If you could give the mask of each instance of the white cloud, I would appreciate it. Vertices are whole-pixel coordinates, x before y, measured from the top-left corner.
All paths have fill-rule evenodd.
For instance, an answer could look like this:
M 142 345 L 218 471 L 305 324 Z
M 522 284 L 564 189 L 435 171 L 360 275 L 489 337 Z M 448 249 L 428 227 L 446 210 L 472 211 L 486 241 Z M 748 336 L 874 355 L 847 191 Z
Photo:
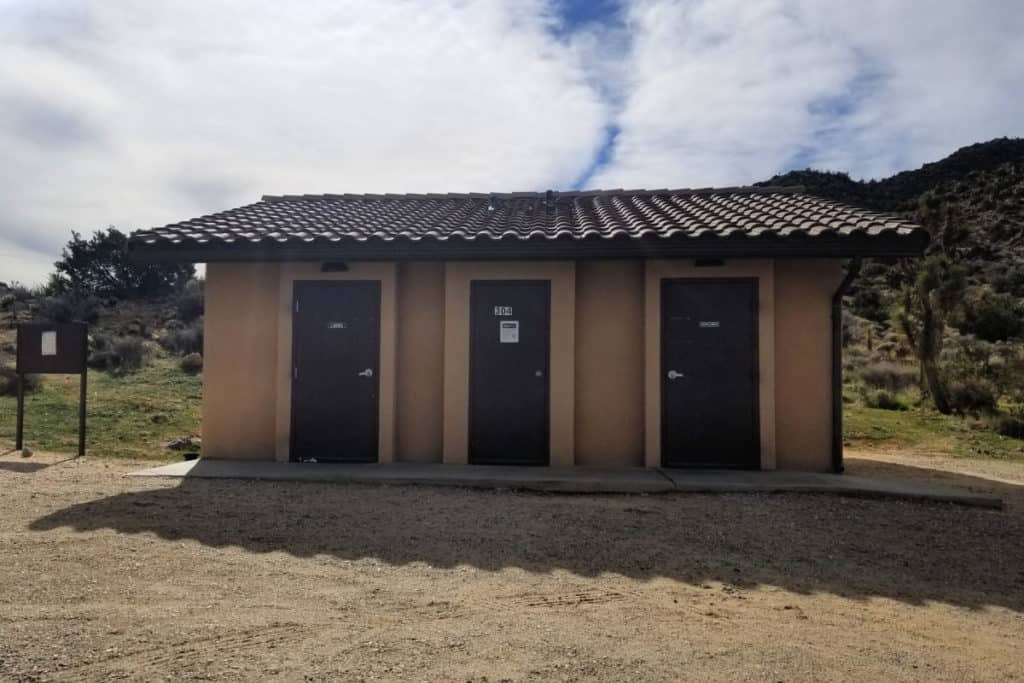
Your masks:
M 751 183 L 798 164 L 852 171 L 855 176 L 877 177 L 943 157 L 958 147 L 998 136 L 1024 133 L 1024 2 L 905 1 L 825 2 L 818 0 L 639 0 L 631 6 L 630 18 L 633 46 L 625 104 L 619 119 L 621 130 L 611 163 L 594 177 L 592 186 L 698 186 Z
M 67 4 L 27 2 L 0 6 L 0 204 L 11 209 L 0 217 L 0 235 L 24 249 L 47 252 L 51 263 L 71 229 L 90 230 L 112 224 L 125 228 L 146 227 L 252 201 L 264 193 L 452 191 L 541 188 L 566 184 L 586 166 L 600 142 L 609 109 L 588 79 L 580 48 L 552 36 L 550 11 L 542 2 L 404 2 L 400 1 L 284 3 L 220 2 L 188 3 L 139 1 Z M 11 255 L 2 255 L 0 279 L 10 278 Z
M 559 0 L 405 0 L 285 2 L 228 0 L 0 0 L 0 279 L 42 280 L 72 229 L 149 227 L 253 201 L 263 193 L 506 190 L 567 187 L 592 166 L 609 126 L 619 131 L 609 161 L 586 183 L 593 188 L 731 185 L 753 182 L 798 165 L 848 170 L 858 177 L 881 176 L 939 158 L 963 145 L 1001 135 L 1024 135 L 1024 3 L 897 0 L 634 0 L 627 5 L 625 25 L 607 20 L 569 28 L 553 14 Z
M 59 248 L 56 254 L 50 256 L 43 252 L 32 249 L 27 249 L 0 236 L 0 260 L 3 264 L 3 271 L 0 280 L 8 284 L 16 282 L 24 284 L 39 284 L 45 280 L 45 276 L 52 268 L 53 263 L 59 254 Z

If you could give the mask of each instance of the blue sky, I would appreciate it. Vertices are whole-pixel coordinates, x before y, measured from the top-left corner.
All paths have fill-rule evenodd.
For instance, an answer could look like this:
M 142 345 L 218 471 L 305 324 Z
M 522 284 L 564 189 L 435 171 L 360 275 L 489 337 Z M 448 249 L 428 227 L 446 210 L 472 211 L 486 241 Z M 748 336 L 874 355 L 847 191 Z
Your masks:
M 695 187 L 747 184 L 795 167 L 844 170 L 859 178 L 881 177 L 940 158 L 966 143 L 1024 133 L 1024 8 L 1018 0 L 864 0 L 854 3 L 831 0 L 384 0 L 310 0 L 298 4 L 265 0 L 0 0 L 0 251 L 0 281 L 40 282 L 73 229 L 86 232 L 113 224 L 125 230 L 162 224 L 254 201 L 263 193 L 326 192 L 498 191 L 615 187 Z

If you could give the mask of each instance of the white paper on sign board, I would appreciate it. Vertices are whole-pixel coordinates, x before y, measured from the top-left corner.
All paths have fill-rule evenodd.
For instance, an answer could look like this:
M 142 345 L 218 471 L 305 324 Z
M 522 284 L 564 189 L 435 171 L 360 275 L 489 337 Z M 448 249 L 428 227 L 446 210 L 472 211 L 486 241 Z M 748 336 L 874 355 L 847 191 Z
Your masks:
M 519 343 L 519 321 L 511 320 L 503 320 L 499 322 L 499 339 L 500 343 Z
M 57 355 L 57 335 L 56 331 L 43 331 L 41 334 L 41 355 L 46 356 L 53 356 Z

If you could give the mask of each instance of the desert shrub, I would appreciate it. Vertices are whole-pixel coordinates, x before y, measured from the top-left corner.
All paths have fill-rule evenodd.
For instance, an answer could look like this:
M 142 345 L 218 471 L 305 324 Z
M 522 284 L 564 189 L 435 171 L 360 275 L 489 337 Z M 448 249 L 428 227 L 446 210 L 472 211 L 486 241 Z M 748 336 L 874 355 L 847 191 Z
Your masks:
M 853 290 L 851 300 L 851 307 L 858 317 L 877 322 L 886 322 L 888 315 L 888 303 L 880 288 L 871 286 L 865 282 Z
M 919 372 L 916 366 L 884 361 L 866 365 L 860 369 L 859 374 L 862 380 L 868 387 L 896 392 L 906 389 L 915 384 L 919 378 Z
M 966 297 L 964 302 L 962 318 L 958 327 L 963 332 L 975 335 L 981 339 L 991 342 L 999 341 L 1019 336 L 1024 330 L 1024 317 L 1017 299 L 1013 295 L 996 293 L 986 289 Z
M 16 396 L 18 383 L 17 374 L 14 368 L 4 366 L 0 366 L 0 396 Z M 39 380 L 37 375 L 27 374 L 24 377 L 24 389 L 26 393 L 33 391 L 39 387 Z
M 997 391 L 997 399 L 1004 396 L 1017 403 L 1024 403 L 1024 345 L 1010 342 L 1002 342 L 992 345 L 991 352 L 985 363 L 981 368 L 981 373 L 993 383 Z
M 144 337 L 148 334 L 148 329 L 145 322 L 139 319 L 132 319 L 121 324 L 118 329 L 118 334 L 121 336 L 133 336 Z
M 843 350 L 843 370 L 847 373 L 855 373 L 866 364 L 870 362 L 871 356 L 864 347 L 853 346 Z
M 203 280 L 191 279 L 185 285 L 182 290 L 174 299 L 174 306 L 178 320 L 187 323 L 193 322 L 202 316 L 204 311 L 204 299 Z
M 188 354 L 182 358 L 179 365 L 184 372 L 191 374 L 195 374 L 201 371 L 203 366 L 203 359 L 200 353 L 193 352 Z
M 174 354 L 183 355 L 194 353 L 202 353 L 203 345 L 203 328 L 200 321 L 191 325 L 165 331 L 159 338 L 158 342 L 164 349 Z
M 100 307 L 98 300 L 89 296 L 78 296 L 69 294 L 43 298 L 36 307 L 36 318 L 42 321 L 56 323 L 79 322 L 93 323 L 98 320 Z
M 1016 415 L 1000 415 L 994 421 L 994 430 L 1001 435 L 1017 439 L 1024 439 L 1024 418 Z
M 952 383 L 949 388 L 950 407 L 957 413 L 966 414 L 991 413 L 995 411 L 997 401 L 995 391 L 987 381 L 973 379 L 975 380 L 962 380 Z
M 991 280 L 995 289 L 998 291 L 1024 297 L 1024 264 L 1014 262 L 1006 265 L 1004 269 L 992 275 Z
M 49 287 L 58 293 L 74 292 L 116 298 L 145 298 L 166 295 L 176 291 L 195 274 L 192 264 L 149 264 L 137 262 L 130 257 L 127 247 L 129 237 L 111 226 L 106 230 L 97 231 L 91 238 L 85 239 L 77 232 L 72 231 L 72 238 L 63 249 L 60 260 L 55 263 L 56 271 L 51 280 Z
M 885 389 L 876 389 L 874 390 L 865 390 L 862 394 L 863 401 L 867 407 L 886 410 L 900 411 L 907 410 L 907 406 L 893 393 Z
M 873 351 L 878 355 L 883 358 L 891 360 L 900 360 L 912 357 L 912 350 L 908 345 L 904 336 L 900 333 L 893 330 L 883 332 L 879 330 L 873 340 Z
M 46 295 L 48 290 L 43 286 L 27 286 L 15 281 L 7 285 L 4 295 L 13 297 L 13 301 L 18 302 L 25 302 L 40 298 Z
M 87 365 L 91 368 L 118 374 L 132 372 L 141 368 L 145 360 L 145 347 L 141 339 L 137 337 L 114 337 L 103 335 L 93 335 L 92 340 L 93 349 L 87 360 Z

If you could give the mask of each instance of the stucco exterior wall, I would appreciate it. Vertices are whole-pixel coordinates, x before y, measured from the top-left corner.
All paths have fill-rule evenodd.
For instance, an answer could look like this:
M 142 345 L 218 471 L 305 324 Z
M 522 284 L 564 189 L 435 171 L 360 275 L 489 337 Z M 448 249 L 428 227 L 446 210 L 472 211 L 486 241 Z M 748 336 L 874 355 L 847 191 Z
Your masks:
M 277 355 L 277 293 L 280 268 L 277 264 L 252 263 L 236 264 L 217 263 L 207 265 L 205 288 L 203 398 L 202 415 L 203 456 L 211 458 L 273 459 L 275 448 L 275 418 L 277 387 L 276 359 Z
M 439 262 L 399 263 L 398 270 L 397 384 L 396 389 L 396 460 L 406 462 L 442 462 L 444 414 L 443 408 L 444 380 L 445 266 Z
M 343 273 L 321 273 L 317 263 L 260 264 L 210 264 L 207 268 L 203 423 L 204 457 L 287 460 L 290 428 L 292 282 L 307 279 L 372 279 L 381 281 L 380 462 L 466 462 L 468 419 L 469 292 L 473 279 L 547 279 L 551 281 L 551 465 L 637 466 L 660 465 L 660 279 L 664 277 L 758 277 L 761 467 L 826 471 L 830 463 L 830 301 L 842 274 L 839 259 L 732 260 L 720 267 L 698 269 L 690 259 L 648 261 L 356 263 Z
M 551 281 L 550 324 L 550 460 L 550 465 L 569 466 L 574 463 L 575 351 L 575 262 L 558 262 L 495 261 L 491 262 L 450 262 L 446 264 L 445 299 L 444 408 L 444 463 L 463 464 L 468 461 L 470 314 L 470 290 L 472 280 L 532 280 L 543 279 Z
M 644 261 L 580 261 L 576 267 L 576 308 L 575 437 L 576 445 L 575 464 L 597 466 L 642 466 L 644 462 Z
M 277 332 L 277 360 L 276 433 L 275 456 L 278 461 L 289 461 L 291 421 L 293 286 L 295 281 L 328 280 L 373 280 L 381 283 L 381 299 L 380 304 L 379 409 L 378 462 L 393 463 L 395 450 L 396 368 L 396 264 L 385 262 L 362 262 L 350 264 L 347 271 L 322 273 L 319 263 L 285 263 L 281 265 L 278 281 L 276 310 Z
M 775 310 L 776 322 L 775 326 L 776 456 L 779 469 L 829 471 L 831 463 L 831 298 L 842 277 L 842 262 L 836 259 L 777 260 L 775 270 L 776 303 Z
M 690 259 L 650 259 L 645 263 L 645 462 L 648 467 L 660 467 L 661 460 L 661 280 L 665 278 L 693 278 L 740 277 L 757 279 L 758 293 L 758 331 L 760 463 L 761 469 L 776 469 L 775 446 L 775 377 L 774 334 L 775 316 L 774 262 L 768 259 L 737 259 L 725 261 L 721 266 L 699 267 Z

